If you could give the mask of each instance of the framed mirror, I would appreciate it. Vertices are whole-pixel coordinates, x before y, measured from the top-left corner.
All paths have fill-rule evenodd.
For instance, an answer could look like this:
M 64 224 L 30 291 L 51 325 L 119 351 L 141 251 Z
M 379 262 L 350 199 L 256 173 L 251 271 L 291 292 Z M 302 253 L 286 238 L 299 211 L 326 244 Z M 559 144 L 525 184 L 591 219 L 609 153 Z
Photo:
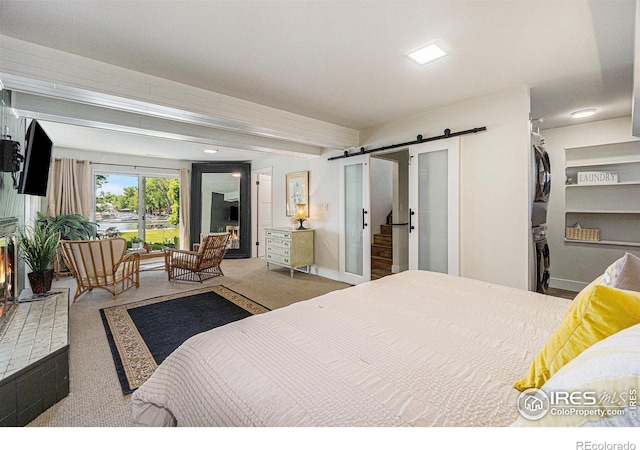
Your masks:
M 251 238 L 250 189 L 251 163 L 221 162 L 219 163 L 192 163 L 191 198 L 191 220 L 190 229 L 191 249 L 194 243 L 199 243 L 204 235 L 211 233 L 227 232 L 231 237 L 225 258 L 249 258 L 251 254 L 250 247 Z

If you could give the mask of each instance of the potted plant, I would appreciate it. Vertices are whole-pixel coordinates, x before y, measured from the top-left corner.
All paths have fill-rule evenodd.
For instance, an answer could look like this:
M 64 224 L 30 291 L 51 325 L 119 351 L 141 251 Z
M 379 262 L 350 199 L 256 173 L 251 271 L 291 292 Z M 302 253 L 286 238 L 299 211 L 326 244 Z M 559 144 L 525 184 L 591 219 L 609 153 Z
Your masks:
M 87 218 L 80 214 L 71 213 L 67 214 L 61 214 L 57 216 L 48 216 L 38 212 L 36 221 L 47 225 L 60 233 L 60 238 L 64 240 L 90 240 L 96 238 L 97 228 L 97 224 L 88 220 Z
M 48 292 L 51 288 L 54 272 L 50 266 L 56 254 L 60 237 L 60 233 L 50 226 L 38 221 L 32 226 L 26 226 L 19 232 L 18 241 L 20 245 L 22 257 L 26 265 L 30 268 L 32 272 L 28 274 L 29 280 L 34 294 L 39 294 Z
M 170 238 L 163 238 L 163 242 L 162 243 L 164 247 L 172 248 L 176 248 L 176 245 L 174 239 Z
M 134 249 L 141 249 L 143 244 L 143 240 L 141 238 L 137 237 L 132 237 L 130 241 L 131 241 L 131 248 Z
M 95 239 L 97 234 L 97 224 L 88 220 L 87 218 L 80 214 L 74 213 L 61 214 L 56 216 L 49 216 L 38 212 L 36 222 L 47 226 L 60 233 L 60 239 L 67 240 L 88 240 Z M 69 274 L 71 273 L 64 261 L 60 252 L 56 252 L 54 263 L 57 280 L 60 274 Z

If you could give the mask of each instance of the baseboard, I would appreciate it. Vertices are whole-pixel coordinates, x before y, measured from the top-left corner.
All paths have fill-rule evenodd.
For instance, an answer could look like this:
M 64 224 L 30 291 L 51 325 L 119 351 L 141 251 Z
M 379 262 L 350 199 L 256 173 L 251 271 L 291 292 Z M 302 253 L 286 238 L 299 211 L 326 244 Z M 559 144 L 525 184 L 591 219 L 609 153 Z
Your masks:
M 549 286 L 553 288 L 567 290 L 575 292 L 579 292 L 586 287 L 589 283 L 580 282 L 572 280 L 568 280 L 555 278 L 552 277 L 550 280 Z
M 402 265 L 402 266 L 393 264 L 395 265 L 392 265 L 392 269 L 391 269 L 393 273 L 399 273 L 405 271 L 409 269 L 408 265 Z
M 326 278 L 336 281 L 341 281 L 339 272 L 337 271 L 332 270 L 320 267 L 314 265 L 311 269 L 311 273 Z

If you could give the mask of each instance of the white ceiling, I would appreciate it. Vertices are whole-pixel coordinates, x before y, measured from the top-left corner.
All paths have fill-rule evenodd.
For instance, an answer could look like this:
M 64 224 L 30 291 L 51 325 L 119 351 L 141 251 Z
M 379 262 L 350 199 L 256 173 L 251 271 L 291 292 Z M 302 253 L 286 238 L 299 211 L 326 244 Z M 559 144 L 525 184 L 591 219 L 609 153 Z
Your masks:
M 358 130 L 525 83 L 531 87 L 533 117 L 543 119 L 541 129 L 577 123 L 568 113 L 591 106 L 599 111 L 590 121 L 631 115 L 635 0 L 507 1 L 480 0 L 466 1 L 152 1 L 26 1 L 0 0 L 0 34 L 31 42 Z M 418 66 L 403 55 L 434 39 L 450 54 L 426 66 Z M 66 143 L 75 132 L 62 125 L 50 128 L 56 145 L 77 148 Z

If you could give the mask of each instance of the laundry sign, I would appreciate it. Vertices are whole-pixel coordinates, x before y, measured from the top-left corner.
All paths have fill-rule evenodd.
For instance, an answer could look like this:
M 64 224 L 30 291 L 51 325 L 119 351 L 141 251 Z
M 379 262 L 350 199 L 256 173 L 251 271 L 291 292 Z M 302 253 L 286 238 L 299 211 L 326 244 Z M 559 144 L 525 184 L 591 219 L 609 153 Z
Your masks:
M 578 184 L 609 184 L 618 183 L 618 176 L 617 172 L 609 171 L 590 171 L 588 172 L 578 172 L 577 175 L 578 176 L 577 181 Z

